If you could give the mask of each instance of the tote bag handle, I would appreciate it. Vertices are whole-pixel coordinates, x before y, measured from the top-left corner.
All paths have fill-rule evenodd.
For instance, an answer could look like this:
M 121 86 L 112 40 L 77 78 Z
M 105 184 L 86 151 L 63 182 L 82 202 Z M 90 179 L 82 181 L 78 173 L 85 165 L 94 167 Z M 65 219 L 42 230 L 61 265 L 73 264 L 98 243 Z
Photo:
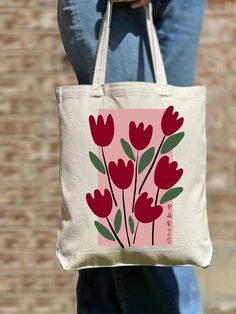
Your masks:
M 102 85 L 105 83 L 105 79 L 107 59 L 108 46 L 109 40 L 111 19 L 112 15 L 112 10 L 113 4 L 108 0 L 107 5 L 106 11 L 104 15 L 99 35 L 98 45 L 96 55 L 95 68 L 93 80 L 93 85 Z M 159 44 L 155 29 L 153 24 L 152 13 L 152 3 L 150 2 L 144 5 L 145 13 L 146 24 L 152 60 L 152 64 L 154 69 L 155 82 L 161 85 L 167 85 L 166 75 L 162 58 Z

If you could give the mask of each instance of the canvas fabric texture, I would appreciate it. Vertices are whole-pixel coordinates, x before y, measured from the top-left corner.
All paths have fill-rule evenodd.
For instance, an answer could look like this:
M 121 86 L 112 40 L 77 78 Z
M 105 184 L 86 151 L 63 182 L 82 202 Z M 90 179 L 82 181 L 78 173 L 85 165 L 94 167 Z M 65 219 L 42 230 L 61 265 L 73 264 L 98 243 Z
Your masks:
M 145 5 L 146 21 L 154 74 L 156 83 L 142 82 L 127 82 L 105 83 L 105 77 L 110 25 L 112 14 L 112 4 L 108 1 L 101 28 L 99 37 L 93 83 L 89 85 L 60 86 L 56 88 L 60 135 L 60 166 L 59 175 L 62 197 L 62 202 L 56 247 L 56 254 L 61 266 L 66 270 L 77 270 L 86 268 L 137 265 L 168 266 L 187 266 L 193 265 L 205 268 L 210 265 L 213 251 L 208 225 L 206 194 L 206 135 L 205 131 L 206 109 L 206 86 L 178 87 L 167 84 L 165 72 L 158 41 L 152 19 L 152 3 Z

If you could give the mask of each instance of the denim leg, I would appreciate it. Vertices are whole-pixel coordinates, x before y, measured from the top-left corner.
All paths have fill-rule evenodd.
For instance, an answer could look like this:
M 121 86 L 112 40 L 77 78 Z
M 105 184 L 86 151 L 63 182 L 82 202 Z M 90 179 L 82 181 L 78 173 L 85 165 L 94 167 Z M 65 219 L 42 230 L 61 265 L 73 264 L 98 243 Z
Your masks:
M 152 314 L 198 314 L 203 313 L 200 295 L 195 273 L 193 267 L 167 267 L 141 266 L 123 267 L 119 267 L 113 268 L 113 273 L 115 284 L 118 279 L 122 287 L 117 294 L 124 313 L 131 314 L 141 314 L 145 313 Z
M 100 267 L 102 268 L 85 269 L 79 270 L 79 278 L 77 282 L 76 290 L 77 296 L 77 313 L 82 314 L 123 314 L 121 307 L 120 302 L 117 298 L 115 282 L 112 273 L 111 268 L 105 267 Z
M 201 33 L 202 21 L 206 0 L 152 0 L 154 9 L 154 23 L 156 27 L 167 75 L 168 83 L 179 86 L 188 86 L 193 85 L 195 77 L 200 33 Z M 141 81 L 154 82 L 149 48 L 145 23 L 144 13 L 142 8 L 134 10 L 129 8 L 128 4 L 120 3 L 114 5 L 108 53 L 108 58 L 106 76 L 106 82 L 131 81 Z M 62 40 L 65 50 L 74 70 L 80 84 L 91 84 L 93 76 L 97 43 L 102 16 L 105 11 L 107 0 L 90 1 L 76 0 L 58 0 L 58 22 Z
M 159 40 L 166 72 L 168 83 L 177 86 L 193 86 L 196 74 L 196 68 L 198 57 L 199 43 L 202 27 L 202 22 L 206 5 L 206 0 L 160 0 L 164 9 L 162 10 L 154 10 L 154 22 Z M 156 5 L 158 8 L 158 0 Z
M 90 269 L 84 269 L 79 271 L 79 279 L 77 282 L 77 309 L 79 314 L 114 314 L 118 313 L 127 314 L 198 314 L 203 313 L 201 298 L 194 268 L 189 266 L 179 267 L 131 266 L 120 266 L 118 267 L 105 267 Z
M 109 43 L 107 68 L 106 71 L 106 82 L 129 81 L 148 81 L 153 82 L 153 73 L 150 64 L 150 53 L 147 40 L 147 31 L 145 25 L 145 17 L 143 8 L 135 10 L 131 9 L 127 3 L 121 3 L 113 5 L 113 15 L 111 25 L 111 31 Z M 59 0 L 58 5 L 58 20 L 61 36 L 65 50 L 76 74 L 78 81 L 82 84 L 92 84 L 96 50 L 99 32 L 103 15 L 105 11 L 107 0 L 90 1 L 78 0 Z
M 78 314 L 114 314 L 118 313 L 131 314 L 173 314 L 177 313 L 184 314 L 198 314 L 203 313 L 200 293 L 194 269 L 190 266 L 176 267 L 130 266 L 108 267 L 80 270 L 77 284 Z M 196 69 L 199 41 L 205 5 L 205 0 L 153 0 L 154 8 L 154 21 L 161 48 L 167 76 L 168 83 L 179 86 L 191 86 L 194 82 Z M 125 4 L 115 4 L 109 45 L 106 82 L 125 81 L 148 81 L 153 82 L 153 75 L 150 63 L 150 54 L 147 39 L 143 8 L 132 10 Z M 58 0 L 58 21 L 62 39 L 67 55 L 72 65 L 80 84 L 91 84 L 92 80 L 98 35 L 101 19 L 106 7 L 106 0 L 93 1 L 75 0 Z

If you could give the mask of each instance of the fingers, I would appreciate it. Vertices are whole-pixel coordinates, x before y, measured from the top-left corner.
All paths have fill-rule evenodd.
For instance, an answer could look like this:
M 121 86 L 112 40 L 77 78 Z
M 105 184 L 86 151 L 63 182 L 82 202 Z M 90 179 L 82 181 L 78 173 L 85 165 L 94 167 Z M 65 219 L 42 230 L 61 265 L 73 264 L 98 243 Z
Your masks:
M 139 0 L 132 2 L 131 7 L 132 8 L 134 9 L 142 6 L 149 2 L 149 0 Z
M 124 0 L 108 0 L 111 2 L 116 2 L 114 3 L 123 2 L 128 2 Z
M 132 3 L 131 0 L 108 0 L 111 2 L 116 3 L 125 2 L 131 2 L 131 4 L 131 8 L 135 9 L 136 8 L 140 7 L 149 2 L 149 0 L 138 0 L 132 1 Z

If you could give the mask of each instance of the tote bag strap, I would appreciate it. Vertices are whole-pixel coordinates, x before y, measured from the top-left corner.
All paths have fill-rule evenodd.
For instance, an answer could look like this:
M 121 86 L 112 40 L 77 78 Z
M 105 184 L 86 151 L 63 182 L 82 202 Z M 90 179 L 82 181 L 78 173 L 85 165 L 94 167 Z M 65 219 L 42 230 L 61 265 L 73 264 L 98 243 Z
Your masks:
M 109 40 L 111 19 L 112 15 L 112 10 L 113 4 L 108 0 L 107 5 L 106 11 L 104 15 L 99 35 L 97 50 L 96 55 L 95 68 L 93 80 L 93 86 L 102 85 L 105 83 L 105 79 L 107 59 L 108 46 Z M 166 75 L 162 58 L 159 44 L 155 29 L 153 24 L 152 13 L 152 3 L 150 2 L 144 5 L 147 30 L 149 43 L 151 52 L 152 61 L 153 69 L 154 67 L 155 82 L 161 85 L 167 85 Z

